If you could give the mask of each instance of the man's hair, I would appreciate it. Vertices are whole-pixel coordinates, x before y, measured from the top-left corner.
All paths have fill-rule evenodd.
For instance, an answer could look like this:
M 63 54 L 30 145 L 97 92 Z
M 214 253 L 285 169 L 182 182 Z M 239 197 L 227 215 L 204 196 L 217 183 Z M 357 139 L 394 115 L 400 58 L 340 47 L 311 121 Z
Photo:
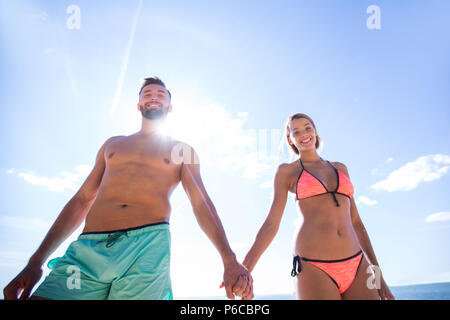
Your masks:
M 169 98 L 171 98 L 171 94 L 169 90 L 168 91 L 163 81 L 156 76 L 151 76 L 153 77 L 144 78 L 141 83 L 141 87 L 139 93 L 139 97 L 144 87 L 151 84 L 155 84 L 160 85 L 166 89 L 169 95 Z

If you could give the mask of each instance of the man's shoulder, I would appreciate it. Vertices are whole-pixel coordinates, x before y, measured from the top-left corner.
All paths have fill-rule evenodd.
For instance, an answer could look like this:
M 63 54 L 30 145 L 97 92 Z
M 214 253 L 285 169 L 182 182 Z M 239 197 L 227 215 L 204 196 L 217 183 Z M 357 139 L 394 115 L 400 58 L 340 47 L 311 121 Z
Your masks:
M 106 140 L 101 147 L 99 152 L 103 152 L 109 144 L 113 142 L 123 138 L 127 136 L 113 136 L 107 139 Z
M 183 141 L 170 137 L 165 141 L 167 141 L 167 145 L 174 151 L 181 151 L 185 152 L 196 153 L 194 148 L 189 144 Z
M 187 143 L 183 141 L 176 139 L 172 137 L 167 137 L 168 141 L 172 144 L 174 145 L 178 145 L 188 148 L 192 148 L 193 150 L 193 147 Z
M 105 141 L 104 145 L 106 145 L 114 141 L 120 140 L 121 139 L 126 137 L 128 136 L 123 135 L 119 135 L 117 136 L 113 136 L 109 138 Z
M 179 140 L 173 139 L 172 142 L 171 152 L 171 156 L 177 158 L 180 163 L 187 164 L 196 165 L 200 164 L 199 158 L 197 153 L 193 147 L 187 143 Z

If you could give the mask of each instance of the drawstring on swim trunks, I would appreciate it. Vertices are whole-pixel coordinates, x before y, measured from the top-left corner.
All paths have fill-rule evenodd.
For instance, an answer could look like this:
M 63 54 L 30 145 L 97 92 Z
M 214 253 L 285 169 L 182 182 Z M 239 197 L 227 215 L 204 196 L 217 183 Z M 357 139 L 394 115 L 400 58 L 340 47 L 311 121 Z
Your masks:
M 106 240 L 106 247 L 109 248 L 113 246 L 119 239 L 121 237 L 124 235 L 128 237 L 128 235 L 127 231 L 119 231 L 112 234 L 109 234 L 107 239 L 98 241 L 98 243 L 105 242 Z
M 301 263 L 300 258 L 299 256 L 295 256 L 293 260 L 293 268 L 291 272 L 291 276 L 294 277 L 299 273 L 300 273 L 302 269 L 301 267 Z

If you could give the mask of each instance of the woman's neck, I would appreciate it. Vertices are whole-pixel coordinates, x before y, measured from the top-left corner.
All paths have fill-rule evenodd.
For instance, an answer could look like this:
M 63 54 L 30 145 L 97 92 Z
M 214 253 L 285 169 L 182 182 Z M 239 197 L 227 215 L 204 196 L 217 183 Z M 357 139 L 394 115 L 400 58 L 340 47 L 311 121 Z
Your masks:
M 310 150 L 304 151 L 300 153 L 300 157 L 303 163 L 304 162 L 310 162 L 312 163 L 317 162 L 321 160 L 321 158 L 318 154 L 316 150 L 314 149 L 315 150 Z

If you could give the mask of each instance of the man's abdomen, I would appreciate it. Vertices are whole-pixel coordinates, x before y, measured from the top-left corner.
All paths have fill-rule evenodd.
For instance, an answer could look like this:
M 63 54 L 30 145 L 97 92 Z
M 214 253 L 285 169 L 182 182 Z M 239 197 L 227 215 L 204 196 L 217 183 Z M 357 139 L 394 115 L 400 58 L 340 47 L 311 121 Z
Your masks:
M 107 199 L 97 198 L 90 209 L 87 215 L 85 225 L 83 232 L 107 231 L 111 231 L 130 228 L 164 221 L 169 222 L 171 208 L 167 197 L 159 197 L 159 200 L 153 195 L 149 201 L 130 202 L 120 201 L 120 199 Z

